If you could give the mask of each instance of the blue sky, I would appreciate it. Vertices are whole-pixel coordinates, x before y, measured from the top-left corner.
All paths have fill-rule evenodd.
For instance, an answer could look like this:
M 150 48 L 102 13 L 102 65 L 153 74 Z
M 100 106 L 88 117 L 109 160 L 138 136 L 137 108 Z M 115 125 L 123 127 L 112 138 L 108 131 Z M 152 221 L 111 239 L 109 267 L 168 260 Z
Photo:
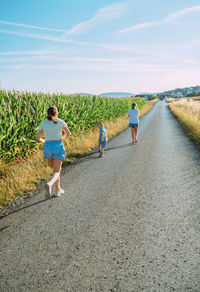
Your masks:
M 135 93 L 144 92 L 158 92 L 179 87 L 186 87 L 200 85 L 200 0 L 130 0 L 126 1 L 104 0 L 15 0 L 0 0 L 0 86 L 5 89 L 71 93 L 82 92 L 97 94 L 110 91 L 123 91 Z

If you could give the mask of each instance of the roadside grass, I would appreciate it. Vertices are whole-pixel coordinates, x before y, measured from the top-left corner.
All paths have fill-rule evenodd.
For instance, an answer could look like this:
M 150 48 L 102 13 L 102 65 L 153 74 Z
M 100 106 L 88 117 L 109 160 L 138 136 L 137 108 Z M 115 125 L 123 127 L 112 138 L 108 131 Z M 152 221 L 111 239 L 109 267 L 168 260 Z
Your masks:
M 194 143 L 200 147 L 200 97 L 197 97 L 193 98 L 185 98 L 173 101 L 169 100 L 169 108 L 185 130 L 190 138 Z
M 43 153 L 42 146 L 39 150 L 30 152 L 28 157 L 23 158 L 19 158 L 12 162 L 5 165 L 0 160 L 0 209 L 4 208 L 10 204 L 19 196 L 23 195 L 28 192 L 35 190 L 37 186 L 40 181 L 48 179 L 52 172 L 51 168 L 49 166 L 48 162 L 43 159 Z M 82 155 L 87 153 L 94 149 L 98 146 L 98 135 L 99 131 L 97 127 L 75 136 L 71 136 L 65 143 L 65 146 L 67 150 L 67 155 L 65 163 L 72 163 L 76 159 Z M 109 138 L 111 138 L 128 127 L 128 117 L 127 116 L 119 118 L 104 123 Z M 145 106 L 140 110 L 140 117 L 146 114 L 153 106 L 158 100 L 154 100 L 147 102 Z

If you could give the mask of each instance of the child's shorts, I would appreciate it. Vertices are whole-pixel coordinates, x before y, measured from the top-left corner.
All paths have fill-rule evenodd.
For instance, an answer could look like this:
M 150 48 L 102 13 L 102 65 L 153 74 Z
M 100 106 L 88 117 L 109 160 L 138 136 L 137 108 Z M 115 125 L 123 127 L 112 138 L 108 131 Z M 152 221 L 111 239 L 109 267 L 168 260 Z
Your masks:
M 49 159 L 56 159 L 65 160 L 65 154 L 66 152 L 62 141 L 46 141 L 43 147 L 44 154 L 44 158 Z
M 102 141 L 104 142 L 99 141 L 99 146 L 103 146 L 101 147 L 105 148 L 107 144 L 107 141 Z
M 138 128 L 138 123 L 129 123 L 129 127 Z

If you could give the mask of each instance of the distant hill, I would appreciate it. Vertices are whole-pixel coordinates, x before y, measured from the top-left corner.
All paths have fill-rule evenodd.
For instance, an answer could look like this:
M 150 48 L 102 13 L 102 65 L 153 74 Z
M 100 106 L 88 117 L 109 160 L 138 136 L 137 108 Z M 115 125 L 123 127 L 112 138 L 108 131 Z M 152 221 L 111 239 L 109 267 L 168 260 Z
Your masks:
M 128 97 L 135 96 L 135 94 L 127 92 L 106 92 L 108 93 L 103 93 L 98 96 L 105 97 L 113 97 L 117 98 L 124 97 Z
M 151 93 L 145 92 L 141 92 L 136 95 L 153 95 Z
M 177 88 L 173 90 L 170 90 L 162 92 L 158 94 L 159 98 L 162 99 L 166 97 L 187 97 L 200 95 L 200 86 L 196 85 L 198 86 L 194 86 L 182 88 Z
M 95 96 L 95 94 L 83 93 L 73 93 L 75 94 L 71 94 L 74 95 L 87 96 Z

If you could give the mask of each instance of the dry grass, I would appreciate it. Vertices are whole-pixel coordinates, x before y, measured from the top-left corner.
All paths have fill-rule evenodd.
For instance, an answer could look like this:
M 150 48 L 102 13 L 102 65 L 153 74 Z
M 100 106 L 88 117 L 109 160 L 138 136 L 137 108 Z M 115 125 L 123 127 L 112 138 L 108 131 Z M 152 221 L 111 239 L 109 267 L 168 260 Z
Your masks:
M 199 146 L 200 146 L 200 102 L 199 97 L 195 98 L 184 98 L 177 101 L 172 102 L 168 105 L 171 111 L 187 132 L 192 141 Z
M 178 99 L 175 98 L 167 98 L 166 101 L 167 102 L 169 103 L 174 102 Z
M 26 192 L 36 189 L 37 184 L 42 180 L 45 180 L 51 175 L 52 171 L 47 162 L 43 158 L 42 148 L 41 150 L 34 152 L 30 153 L 29 158 L 23 158 L 16 160 L 10 164 L 4 165 L 0 164 L 0 172 L 1 176 L 0 181 L 0 209 L 8 205 L 18 196 L 22 195 Z M 71 162 L 81 155 L 86 153 L 97 147 L 98 143 L 98 128 L 97 127 L 88 131 L 77 136 L 70 137 L 65 144 L 67 151 L 66 164 Z M 109 121 L 104 124 L 109 138 L 114 136 L 121 131 L 128 127 L 128 120 L 127 116 L 115 119 L 114 121 Z M 146 103 L 145 108 L 140 109 L 140 118 L 151 109 L 157 100 L 153 100 Z
M 181 110 L 186 113 L 188 113 L 188 115 L 192 115 L 194 119 L 200 119 L 200 101 L 196 100 L 197 99 L 193 99 L 189 98 L 191 99 L 182 99 L 173 103 L 173 105 L 177 107 Z

